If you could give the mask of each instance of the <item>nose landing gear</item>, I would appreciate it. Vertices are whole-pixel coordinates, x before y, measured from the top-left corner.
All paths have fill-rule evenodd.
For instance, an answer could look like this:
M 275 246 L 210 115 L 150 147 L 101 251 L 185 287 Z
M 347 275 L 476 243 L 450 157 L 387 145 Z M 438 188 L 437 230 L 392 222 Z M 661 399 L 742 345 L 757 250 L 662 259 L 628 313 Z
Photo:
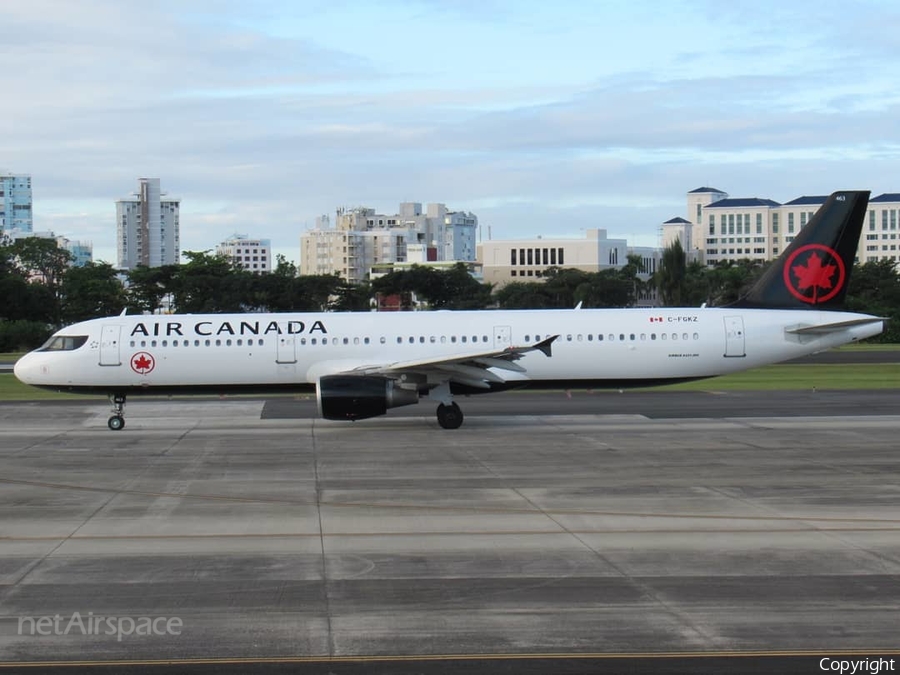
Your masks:
M 110 430 L 118 431 L 125 427 L 124 412 L 124 408 L 127 397 L 123 394 L 109 394 L 109 400 L 112 406 L 112 415 L 108 420 L 108 426 Z

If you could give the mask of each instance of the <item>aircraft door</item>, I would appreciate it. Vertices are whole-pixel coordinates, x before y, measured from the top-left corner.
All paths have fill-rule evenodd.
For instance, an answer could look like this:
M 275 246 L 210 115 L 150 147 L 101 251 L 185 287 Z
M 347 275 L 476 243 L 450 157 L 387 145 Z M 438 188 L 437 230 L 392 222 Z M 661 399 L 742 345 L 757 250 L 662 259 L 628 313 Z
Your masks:
M 494 326 L 494 349 L 504 349 L 511 346 L 511 328 L 508 326 Z
M 279 335 L 278 338 L 277 344 L 276 363 L 296 363 L 295 342 L 295 337 L 291 335 Z
M 739 316 L 733 316 L 724 318 L 726 343 L 724 357 L 742 357 L 746 356 L 745 349 L 745 340 L 743 318 Z
M 121 325 L 104 325 L 102 328 L 100 345 L 99 362 L 99 366 L 116 366 L 121 365 L 120 352 L 120 339 Z

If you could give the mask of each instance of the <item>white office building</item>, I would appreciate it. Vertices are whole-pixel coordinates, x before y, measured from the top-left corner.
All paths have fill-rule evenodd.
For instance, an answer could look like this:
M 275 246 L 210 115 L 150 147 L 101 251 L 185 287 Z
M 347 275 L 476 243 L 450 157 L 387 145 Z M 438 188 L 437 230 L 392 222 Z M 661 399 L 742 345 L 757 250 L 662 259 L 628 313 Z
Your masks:
M 216 253 L 230 259 L 236 268 L 257 273 L 267 273 L 272 271 L 271 241 L 267 239 L 254 239 L 244 234 L 234 234 L 217 246 Z
M 770 260 L 775 258 L 788 246 L 826 200 L 828 195 L 802 196 L 783 203 L 764 198 L 731 198 L 725 193 L 714 188 L 703 187 L 689 192 L 687 196 L 688 219 L 677 217 L 662 224 L 662 241 L 664 246 L 669 246 L 678 238 L 689 255 L 702 260 L 709 266 L 725 261 L 735 261 L 746 258 L 753 260 Z M 884 259 L 900 261 L 900 221 L 900 193 L 886 193 L 871 198 L 857 253 L 857 260 L 862 263 Z
M 152 267 L 179 263 L 180 257 L 179 213 L 180 209 L 180 199 L 166 198 L 160 189 L 160 178 L 140 178 L 139 189 L 129 197 L 116 201 L 118 266 L 125 271 L 141 265 Z
M 484 281 L 499 287 L 513 281 L 533 281 L 542 278 L 550 267 L 579 269 L 588 272 L 619 268 L 627 263 L 628 248 L 626 239 L 609 239 L 605 229 L 587 229 L 583 239 L 563 238 L 547 238 L 485 241 L 480 244 L 478 260 L 482 263 Z
M 426 262 L 447 262 L 451 261 L 474 262 L 476 255 L 477 216 L 469 212 L 450 211 L 443 203 L 428 203 L 424 211 L 420 202 L 403 202 L 396 214 L 377 214 L 373 208 L 337 209 L 334 224 L 328 216 L 317 217 L 315 228 L 301 235 L 300 275 L 335 274 L 350 282 L 359 282 L 369 278 L 373 267 L 387 263 L 405 263 L 408 259 L 409 247 L 416 247 Z
M 0 173 L 0 232 L 14 230 L 27 233 L 33 231 L 32 192 L 31 176 L 26 174 Z

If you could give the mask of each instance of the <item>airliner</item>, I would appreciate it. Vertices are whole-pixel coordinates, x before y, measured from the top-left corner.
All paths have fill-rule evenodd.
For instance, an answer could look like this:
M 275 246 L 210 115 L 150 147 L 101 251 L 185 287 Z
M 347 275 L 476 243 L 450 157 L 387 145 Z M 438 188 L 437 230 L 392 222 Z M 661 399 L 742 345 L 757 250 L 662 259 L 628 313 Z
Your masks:
M 841 311 L 868 203 L 869 191 L 842 191 L 832 194 L 784 252 L 739 302 L 721 307 L 378 313 L 310 313 L 182 315 L 123 315 L 86 321 L 59 330 L 40 348 L 23 356 L 14 366 L 15 376 L 24 383 L 55 391 L 108 394 L 112 408 L 107 427 L 122 430 L 127 396 L 158 394 L 315 391 L 320 415 L 328 420 L 358 420 L 382 415 L 392 408 L 416 404 L 426 397 L 437 404 L 437 421 L 444 430 L 461 427 L 464 415 L 453 397 L 519 388 L 588 388 L 650 386 L 712 377 L 799 357 L 874 336 L 884 330 L 882 317 Z

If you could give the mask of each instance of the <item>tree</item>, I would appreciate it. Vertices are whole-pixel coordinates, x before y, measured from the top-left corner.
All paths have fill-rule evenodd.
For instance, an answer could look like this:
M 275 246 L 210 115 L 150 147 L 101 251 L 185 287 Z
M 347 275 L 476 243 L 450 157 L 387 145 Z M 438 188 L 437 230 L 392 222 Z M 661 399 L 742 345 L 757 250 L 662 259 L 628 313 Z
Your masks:
M 47 293 L 41 293 L 46 303 L 47 313 L 51 323 L 58 324 L 60 320 L 60 281 L 68 268 L 72 255 L 65 249 L 59 246 L 56 240 L 39 237 L 23 237 L 9 245 L 9 252 L 14 258 L 16 266 L 26 275 L 30 282 L 39 282 L 47 289 Z
M 679 238 L 672 244 L 664 249 L 658 270 L 654 279 L 663 304 L 667 306 L 678 306 L 682 305 L 685 292 L 687 266 L 685 253 Z
M 126 306 L 126 295 L 115 269 L 107 263 L 90 263 L 81 267 L 71 267 L 63 275 L 61 287 L 61 315 L 63 323 L 67 324 L 94 318 L 116 315 Z
M 178 271 L 178 265 L 168 265 L 157 267 L 149 267 L 141 265 L 127 271 L 128 286 L 127 291 L 127 301 L 129 308 L 135 311 L 155 313 L 161 307 L 163 298 L 172 293 L 173 280 Z

